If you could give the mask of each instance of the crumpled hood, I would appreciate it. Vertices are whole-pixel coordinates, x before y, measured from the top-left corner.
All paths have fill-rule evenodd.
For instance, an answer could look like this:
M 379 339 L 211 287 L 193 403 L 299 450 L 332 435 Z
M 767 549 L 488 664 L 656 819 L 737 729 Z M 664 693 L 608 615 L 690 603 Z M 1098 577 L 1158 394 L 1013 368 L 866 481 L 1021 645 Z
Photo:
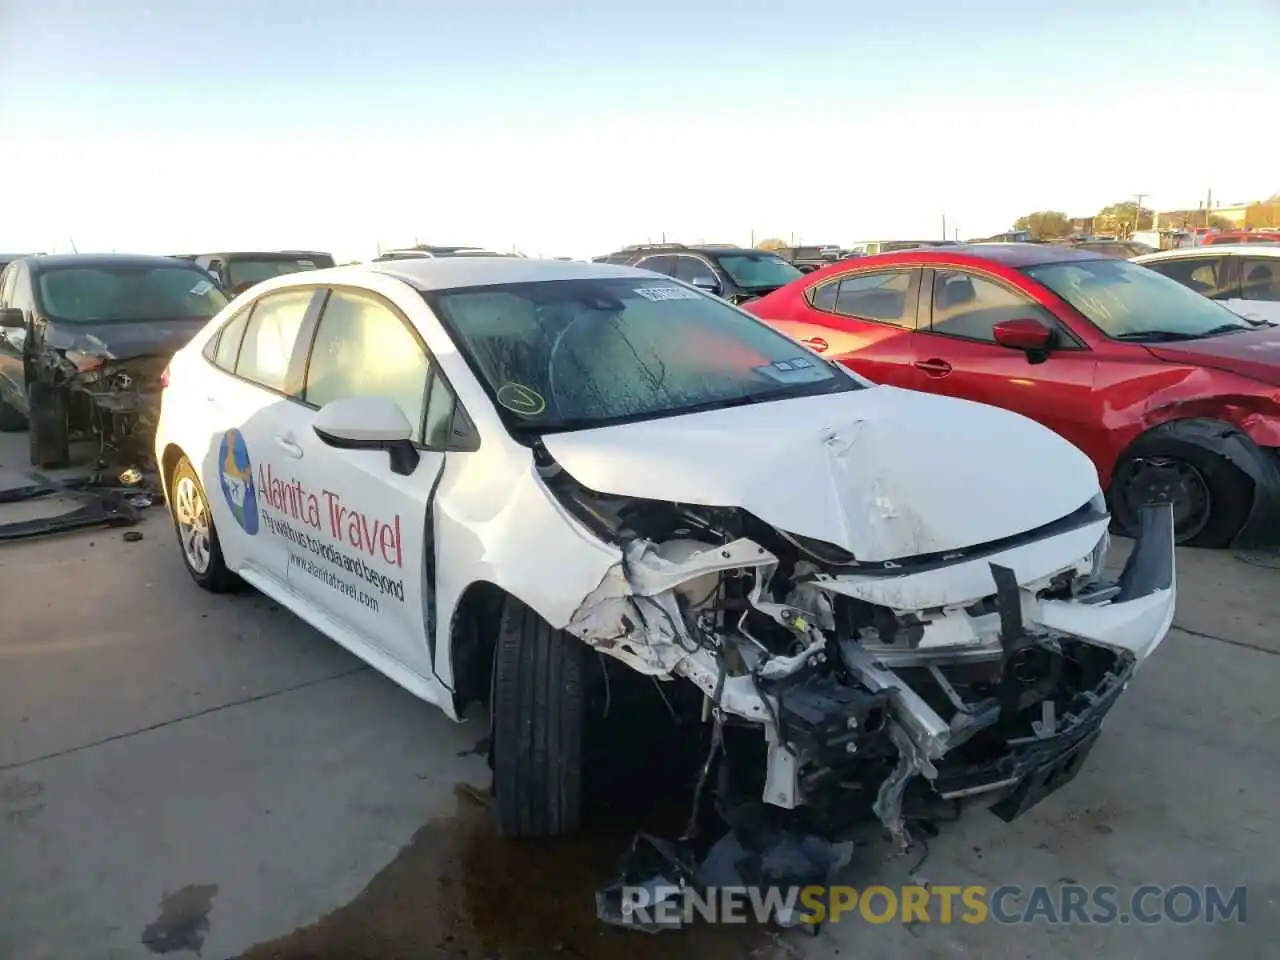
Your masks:
M 1147 350 L 1158 358 L 1167 362 L 1193 364 L 1245 376 L 1273 386 L 1280 386 L 1280 327 L 1261 327 L 1257 329 L 1178 343 L 1144 344 Z
M 1043 426 L 1014 413 L 986 405 L 883 386 L 849 392 L 794 399 L 544 437 L 546 449 L 577 481 L 598 492 L 702 505 L 739 507 L 782 530 L 834 544 L 871 563 L 972 546 L 1025 532 L 1072 513 L 1099 492 L 1097 471 L 1085 454 Z
M 206 324 L 208 320 L 196 319 L 192 320 L 121 322 L 90 324 L 49 322 L 45 331 L 45 340 L 48 346 L 62 350 L 74 349 L 92 355 L 123 360 L 144 356 L 159 356 L 170 357 L 189 342 Z

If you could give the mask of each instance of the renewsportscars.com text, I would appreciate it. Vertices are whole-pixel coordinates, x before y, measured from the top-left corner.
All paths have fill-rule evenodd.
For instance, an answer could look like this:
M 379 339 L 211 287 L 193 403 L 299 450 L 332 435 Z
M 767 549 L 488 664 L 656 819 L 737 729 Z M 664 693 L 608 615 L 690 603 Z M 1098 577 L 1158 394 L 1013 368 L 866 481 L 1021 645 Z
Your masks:
M 370 566 L 361 558 L 351 556 L 279 519 L 271 516 L 264 509 L 261 516 L 272 533 L 308 550 L 314 555 L 377 588 L 380 595 L 393 597 L 399 601 L 404 602 L 404 590 L 403 579 L 393 578 Z

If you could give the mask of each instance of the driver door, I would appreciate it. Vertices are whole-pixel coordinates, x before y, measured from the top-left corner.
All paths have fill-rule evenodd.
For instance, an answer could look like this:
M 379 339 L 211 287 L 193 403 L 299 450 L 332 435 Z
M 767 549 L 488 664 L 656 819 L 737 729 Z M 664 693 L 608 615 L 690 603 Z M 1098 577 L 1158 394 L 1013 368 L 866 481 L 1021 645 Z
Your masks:
M 993 277 L 961 269 L 925 269 L 922 288 L 921 321 L 916 337 L 916 354 L 910 386 L 918 390 L 980 402 L 1017 412 L 1049 427 L 1083 450 L 1094 449 L 1088 438 L 1097 432 L 1100 414 L 1094 407 L 1095 356 L 1048 310 L 1021 291 Z M 1033 363 L 1025 353 L 996 344 L 991 330 L 996 323 L 1024 318 L 1037 320 L 1054 331 L 1054 345 L 1043 362 Z
M 432 579 L 425 560 L 435 552 L 429 505 L 444 462 L 444 450 L 454 406 L 453 393 L 438 372 L 413 326 L 390 302 L 367 291 L 332 290 L 318 319 L 300 402 L 290 405 L 287 439 L 296 447 L 292 468 L 306 494 L 305 514 L 290 522 L 296 534 L 289 545 L 288 586 L 379 651 L 421 677 L 433 678 L 428 629 L 434 618 Z M 312 429 L 316 411 L 329 402 L 356 396 L 377 396 L 393 401 L 413 426 L 421 460 L 409 476 L 394 473 L 386 451 L 341 449 L 323 443 Z

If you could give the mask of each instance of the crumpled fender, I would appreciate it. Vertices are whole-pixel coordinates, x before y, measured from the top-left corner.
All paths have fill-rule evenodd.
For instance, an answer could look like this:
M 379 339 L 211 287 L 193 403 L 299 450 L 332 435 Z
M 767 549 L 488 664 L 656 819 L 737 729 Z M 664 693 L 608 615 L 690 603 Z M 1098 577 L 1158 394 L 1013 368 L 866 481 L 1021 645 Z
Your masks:
M 1224 421 L 1206 418 L 1172 420 L 1148 431 L 1143 437 L 1166 437 L 1193 444 L 1221 455 L 1248 476 L 1254 484 L 1254 500 L 1250 514 L 1231 545 L 1238 549 L 1253 549 L 1280 544 L 1280 449 L 1260 447 L 1240 428 Z

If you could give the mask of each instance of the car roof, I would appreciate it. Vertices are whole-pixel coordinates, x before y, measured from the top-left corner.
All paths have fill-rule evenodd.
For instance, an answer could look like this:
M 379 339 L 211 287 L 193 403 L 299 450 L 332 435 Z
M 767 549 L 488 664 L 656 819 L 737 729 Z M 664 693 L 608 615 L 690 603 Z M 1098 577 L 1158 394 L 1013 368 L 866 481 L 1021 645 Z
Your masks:
M 924 247 L 865 256 L 836 262 L 842 269 L 848 269 L 852 263 L 859 269 L 881 263 L 887 264 L 912 262 L 969 263 L 993 262 L 1012 268 L 1030 267 L 1060 262 L 1083 261 L 1096 261 L 1101 259 L 1097 253 L 1068 246 L 1026 243 L 971 243 L 932 247 Z
M 1280 243 L 1272 244 L 1256 242 L 1255 243 L 1219 244 L 1182 248 L 1143 255 L 1133 258 L 1133 262 L 1141 263 L 1168 260 L 1233 254 L 1280 258 Z
M 194 269 L 199 269 L 189 261 L 174 257 L 157 255 L 127 254 L 50 254 L 24 257 L 34 270 L 68 267 L 108 267 L 112 265 L 159 266 L 169 266 L 180 265 Z
M 397 278 L 424 292 L 466 287 L 528 282 L 602 278 L 640 278 L 652 280 L 654 276 L 650 271 L 622 265 L 505 257 L 442 257 L 369 262 L 355 266 L 334 269 L 350 276 L 348 271 L 377 273 Z M 302 273 L 314 283 L 319 277 L 334 275 L 334 270 Z
M 290 250 L 277 250 L 275 251 L 238 251 L 206 252 L 184 255 L 194 257 L 213 257 L 234 259 L 239 258 L 257 258 L 288 259 L 323 256 L 330 257 L 329 253 L 322 251 Z

